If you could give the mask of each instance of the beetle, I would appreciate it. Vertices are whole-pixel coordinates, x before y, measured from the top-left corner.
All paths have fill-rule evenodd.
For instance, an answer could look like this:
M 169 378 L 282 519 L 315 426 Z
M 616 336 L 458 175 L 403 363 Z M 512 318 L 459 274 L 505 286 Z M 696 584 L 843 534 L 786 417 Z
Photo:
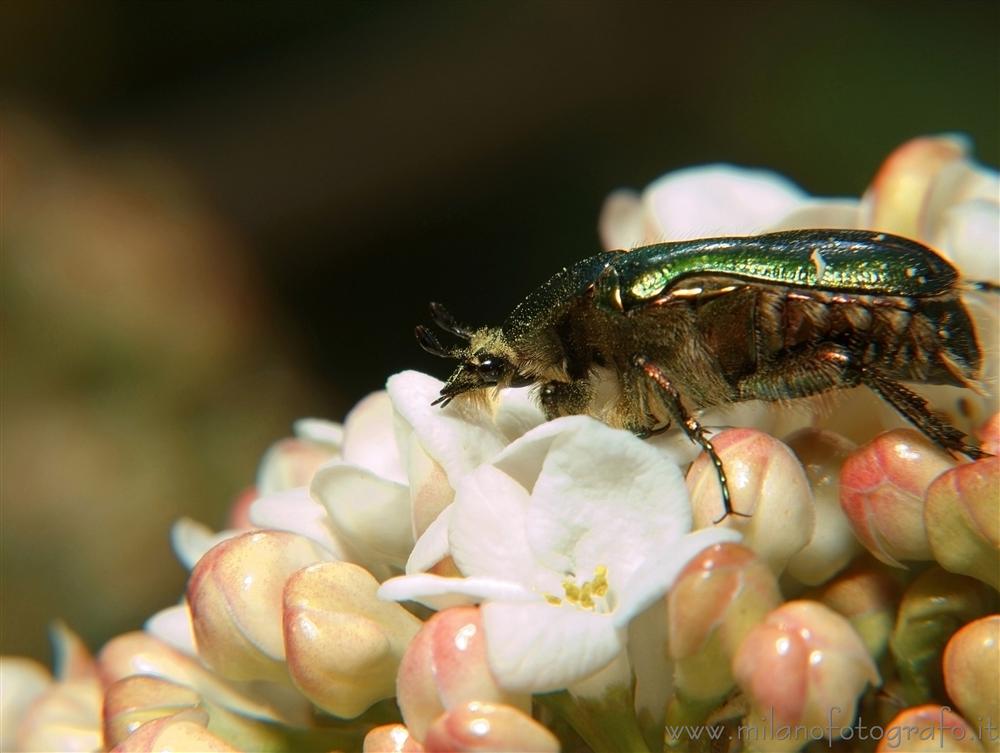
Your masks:
M 521 302 L 500 327 L 469 328 L 458 323 L 441 304 L 431 304 L 432 321 L 463 343 L 447 349 L 427 327 L 418 326 L 415 333 L 421 346 L 431 354 L 460 361 L 433 404 L 447 405 L 454 398 L 512 386 L 538 385 L 538 399 L 547 418 L 585 413 L 644 437 L 677 424 L 712 460 L 721 486 L 725 517 L 733 513 L 725 469 L 696 413 L 705 408 L 748 400 L 783 401 L 864 385 L 875 392 L 939 447 L 975 458 L 986 457 L 961 431 L 930 411 L 925 400 L 899 383 L 948 384 L 980 391 L 982 352 L 961 295 L 964 288 L 954 267 L 925 244 L 878 231 L 810 229 L 743 237 L 725 237 L 662 243 L 628 250 L 598 253 L 560 271 Z M 978 283 L 980 289 L 997 289 L 991 283 Z

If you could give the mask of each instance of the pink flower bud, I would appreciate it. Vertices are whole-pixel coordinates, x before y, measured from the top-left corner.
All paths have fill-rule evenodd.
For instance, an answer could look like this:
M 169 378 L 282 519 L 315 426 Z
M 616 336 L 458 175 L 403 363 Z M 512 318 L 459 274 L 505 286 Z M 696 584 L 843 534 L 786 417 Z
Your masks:
M 284 633 L 288 670 L 296 686 L 317 706 L 340 717 L 356 717 L 377 701 L 394 695 L 397 669 L 404 650 L 423 623 L 398 604 L 379 600 L 376 595 L 379 584 L 365 569 L 349 563 L 329 562 L 314 565 L 298 571 L 288 579 L 284 593 Z
M 411 736 L 408 729 L 400 724 L 393 724 L 376 727 L 365 736 L 363 747 L 363 753 L 424 753 L 424 747 Z
M 902 589 L 898 579 L 886 571 L 887 567 L 867 557 L 820 588 L 814 598 L 848 619 L 863 640 L 871 655 L 877 659 L 884 653 L 895 623 L 897 604 Z
M 465 702 L 474 700 L 508 704 L 530 711 L 530 696 L 509 693 L 499 687 L 488 665 L 483 624 L 479 608 L 457 607 L 439 612 L 429 619 L 410 643 L 400 665 L 397 681 L 397 700 L 407 727 L 417 740 L 423 740 L 429 726 L 442 713 Z
M 945 686 L 948 694 L 966 718 L 982 731 L 981 738 L 987 750 L 1000 751 L 1000 615 L 994 614 L 969 623 L 956 632 L 947 643 L 943 657 L 943 670 Z
M 196 708 L 201 702 L 201 697 L 190 688 L 157 677 L 145 675 L 134 675 L 123 679 L 113 684 L 105 691 L 104 704 L 104 738 L 106 746 L 113 747 L 123 742 L 142 725 L 155 719 L 171 716 L 182 710 Z
M 841 469 L 840 500 L 844 511 L 857 537 L 872 554 L 885 563 L 901 567 L 901 560 L 930 560 L 932 556 L 923 517 L 924 496 L 929 485 L 935 478 L 956 464 L 949 456 L 916 431 L 900 429 L 882 434 L 849 456 Z
M 947 570 L 975 577 L 1000 590 L 1000 457 L 990 457 L 971 463 L 960 465 L 942 474 L 929 487 L 924 508 L 924 519 L 931 549 L 936 560 Z
M 171 716 L 150 721 L 139 728 L 123 742 L 112 749 L 112 753 L 229 753 L 238 750 L 206 730 L 208 716 L 205 712 L 197 710 L 186 710 Z
M 976 436 L 980 441 L 982 450 L 993 455 L 1000 455 L 1000 412 L 993 414 L 976 432 Z
M 783 570 L 790 557 L 808 543 L 813 534 L 815 516 L 813 499 L 806 476 L 801 465 L 787 446 L 767 434 L 751 429 L 728 429 L 714 436 L 712 441 L 726 471 L 733 509 L 750 517 L 730 515 L 719 525 L 734 528 L 744 534 L 743 543 L 750 548 L 778 574 Z M 721 491 L 714 466 L 703 452 L 694 462 L 687 476 L 687 486 L 691 497 L 695 529 L 709 527 L 724 514 Z
M 996 597 L 995 592 L 980 581 L 948 572 L 934 566 L 921 573 L 907 588 L 899 608 L 895 627 L 890 640 L 890 647 L 902 685 L 902 695 L 907 704 L 915 705 L 925 703 L 934 697 L 941 685 L 941 656 L 945 645 L 957 627 L 988 613 Z
M 560 748 L 558 739 L 546 728 L 518 709 L 506 705 L 472 701 L 457 706 L 442 715 L 433 723 L 428 731 L 425 743 L 426 753 L 464 753 L 493 751 L 500 753 L 515 751 L 522 753 L 558 753 Z
M 296 571 L 313 563 L 330 559 L 328 554 L 310 539 L 290 533 L 274 531 L 249 532 L 217 545 L 198 561 L 188 583 L 187 595 L 199 656 L 219 674 L 233 680 L 267 679 L 280 681 L 287 679 L 282 628 L 282 593 L 287 579 Z
M 880 753 L 930 753 L 934 752 L 955 753 L 976 753 L 984 750 L 973 729 L 963 718 L 946 707 L 930 705 L 904 709 L 885 727 L 876 751 Z
M 678 693 L 684 700 L 707 704 L 721 699 L 730 692 L 734 682 L 730 667 L 732 658 L 749 630 L 761 622 L 769 612 L 781 603 L 782 598 L 773 572 L 747 548 L 738 544 L 724 543 L 706 548 L 692 559 L 680 573 L 668 596 L 669 652 L 675 663 L 674 675 Z
M 802 737 L 793 735 L 783 739 L 770 733 L 784 726 L 823 727 L 836 737 L 853 722 L 858 698 L 868 684 L 877 685 L 880 681 L 878 672 L 860 637 L 843 617 L 817 602 L 795 601 L 785 604 L 769 614 L 764 622 L 751 630 L 737 652 L 733 667 L 735 678 L 752 704 L 746 723 L 759 750 L 796 750 L 806 741 Z
M 814 496 L 816 520 L 811 537 L 807 545 L 793 555 L 788 563 L 787 574 L 806 585 L 817 585 L 823 583 L 845 567 L 861 549 L 840 504 L 839 492 L 841 467 L 844 461 L 856 447 L 854 443 L 839 434 L 817 429 L 804 429 L 785 439 L 802 464 Z

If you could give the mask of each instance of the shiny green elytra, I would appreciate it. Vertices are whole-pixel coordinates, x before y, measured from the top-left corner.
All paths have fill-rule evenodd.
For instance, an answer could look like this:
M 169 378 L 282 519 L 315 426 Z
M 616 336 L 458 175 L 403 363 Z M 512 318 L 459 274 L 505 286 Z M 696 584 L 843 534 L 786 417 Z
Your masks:
M 918 242 L 881 232 L 819 229 L 665 243 L 591 256 L 557 273 L 517 306 L 502 326 L 472 329 L 459 325 L 440 305 L 432 304 L 432 317 L 443 330 L 464 340 L 462 345 L 447 350 L 426 327 L 417 327 L 418 342 L 430 353 L 460 361 L 435 403 L 511 386 L 538 384 L 538 398 L 548 418 L 583 413 L 644 436 L 676 424 L 709 454 L 720 477 L 725 514 L 733 513 L 723 467 L 695 412 L 711 406 L 750 400 L 782 401 L 860 385 L 869 386 L 940 447 L 979 458 L 984 453 L 965 442 L 965 435 L 930 412 L 925 401 L 899 382 L 977 386 L 982 358 L 974 327 L 962 302 L 958 272 L 934 251 Z

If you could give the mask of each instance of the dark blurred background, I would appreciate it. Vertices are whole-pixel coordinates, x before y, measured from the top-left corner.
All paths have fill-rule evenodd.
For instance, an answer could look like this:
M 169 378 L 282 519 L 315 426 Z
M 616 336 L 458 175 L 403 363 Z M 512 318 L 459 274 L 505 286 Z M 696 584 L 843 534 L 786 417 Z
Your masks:
M 996 165 L 1000 150 L 1000 5 L 995 2 L 331 2 L 0 2 L 0 94 L 3 224 L 2 652 L 46 656 L 44 624 L 62 615 L 94 646 L 178 598 L 185 577 L 166 544 L 169 522 L 184 513 L 221 528 L 228 503 L 252 481 L 257 458 L 301 414 L 339 416 L 399 369 L 449 370 L 416 347 L 411 334 L 430 300 L 446 301 L 459 317 L 475 324 L 498 321 L 519 298 L 560 266 L 597 250 L 596 220 L 603 199 L 614 187 L 641 187 L 668 170 L 717 160 L 773 168 L 815 194 L 857 196 L 888 151 L 912 136 L 952 130 L 970 135 L 980 160 Z

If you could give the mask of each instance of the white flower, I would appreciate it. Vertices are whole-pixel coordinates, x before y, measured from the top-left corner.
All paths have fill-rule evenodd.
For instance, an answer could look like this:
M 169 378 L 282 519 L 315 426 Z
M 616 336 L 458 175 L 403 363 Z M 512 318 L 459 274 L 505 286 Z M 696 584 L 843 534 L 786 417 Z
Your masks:
M 457 400 L 443 409 L 431 405 L 444 383 L 412 370 L 389 378 L 386 392 L 374 393 L 357 405 L 345 422 L 342 458 L 329 462 L 316 472 L 310 486 L 311 496 L 325 507 L 333 530 L 358 552 L 358 561 L 380 576 L 403 567 L 417 538 L 452 501 L 454 484 L 472 469 L 496 456 L 511 440 L 544 420 L 540 410 L 529 402 L 526 389 L 504 390 L 494 415 L 474 404 Z
M 438 606 L 459 601 L 481 601 L 490 664 L 501 685 L 509 689 L 541 692 L 563 688 L 604 668 L 623 651 L 628 622 L 666 592 L 678 572 L 697 551 L 716 542 L 739 539 L 733 531 L 711 530 L 690 534 L 691 512 L 681 472 L 660 450 L 628 433 L 612 429 L 586 416 L 560 418 L 526 433 L 499 454 L 491 464 L 481 466 L 458 482 L 454 504 L 428 531 L 414 552 L 409 570 L 417 568 L 413 560 L 432 561 L 448 550 L 465 578 L 447 578 L 426 574 L 414 574 L 390 580 L 379 590 L 382 598 L 419 600 Z

